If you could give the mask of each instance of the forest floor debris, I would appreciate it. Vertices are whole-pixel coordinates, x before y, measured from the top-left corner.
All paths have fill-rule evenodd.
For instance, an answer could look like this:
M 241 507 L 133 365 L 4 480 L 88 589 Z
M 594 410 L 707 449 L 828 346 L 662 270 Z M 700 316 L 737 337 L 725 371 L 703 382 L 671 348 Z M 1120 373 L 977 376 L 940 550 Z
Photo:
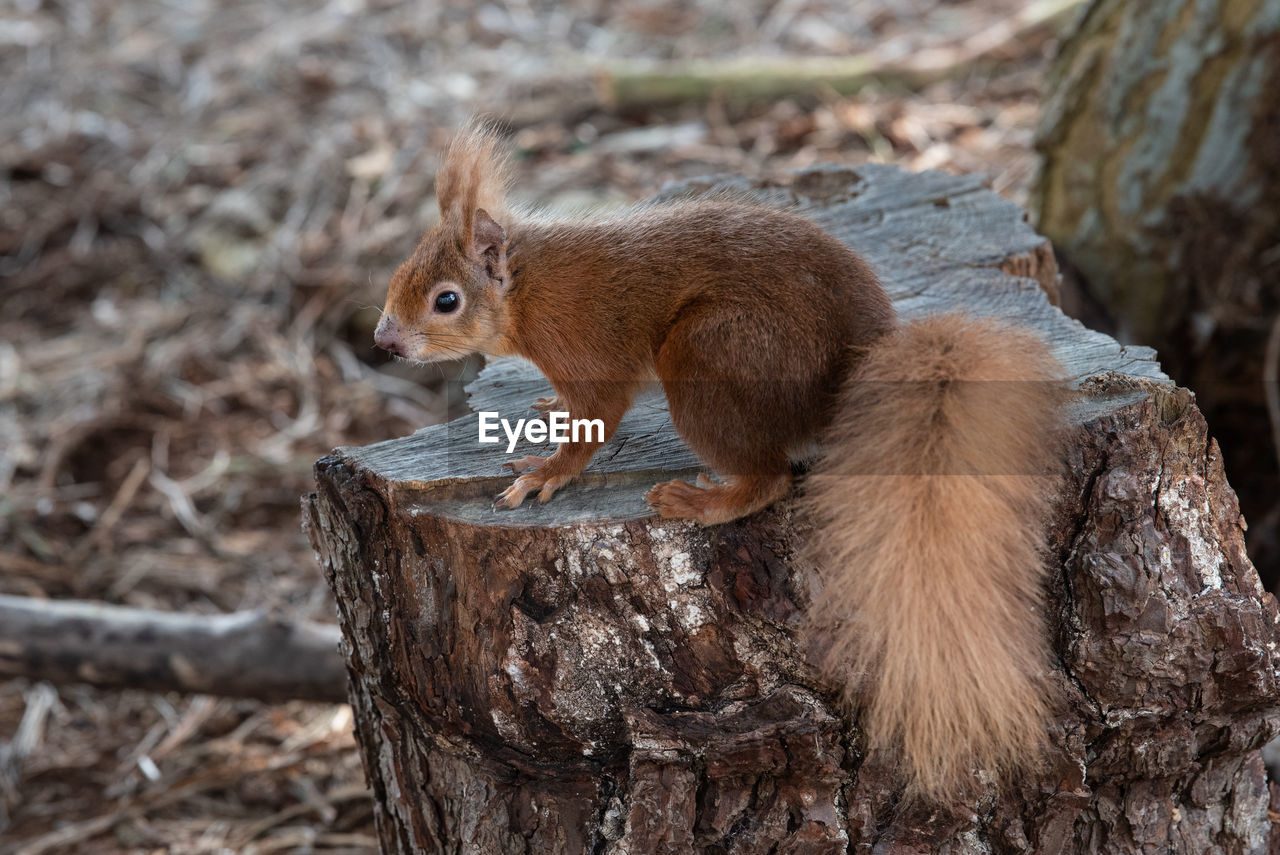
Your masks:
M 311 488 L 311 463 L 334 446 L 375 442 L 460 413 L 466 366 L 419 370 L 387 362 L 371 346 L 371 334 L 389 275 L 432 219 L 434 159 L 452 129 L 477 109 L 507 119 L 518 151 L 516 192 L 525 200 L 563 209 L 611 208 L 652 194 L 668 181 L 718 171 L 774 180 L 816 162 L 878 162 L 988 174 L 995 190 L 1022 202 L 1032 167 L 1030 147 L 1051 31 L 1021 39 L 998 68 L 986 67 L 909 92 L 872 84 L 850 98 L 831 91 L 747 108 L 721 100 L 616 110 L 601 100 L 592 73 L 618 57 L 650 61 L 870 53 L 891 57 L 970 44 L 1026 5 L 1013 0 L 873 2 L 832 6 L 800 0 L 629 2 L 388 3 L 381 1 L 163 4 L 92 0 L 76 4 L 13 3 L 0 30 L 0 278 L 0 592 L 209 613 L 261 607 L 298 619 L 333 620 L 331 599 L 299 525 L 298 496 Z M 0 852 L 178 852 L 371 851 L 376 841 L 346 706 L 257 702 L 10 682 L 0 685 Z

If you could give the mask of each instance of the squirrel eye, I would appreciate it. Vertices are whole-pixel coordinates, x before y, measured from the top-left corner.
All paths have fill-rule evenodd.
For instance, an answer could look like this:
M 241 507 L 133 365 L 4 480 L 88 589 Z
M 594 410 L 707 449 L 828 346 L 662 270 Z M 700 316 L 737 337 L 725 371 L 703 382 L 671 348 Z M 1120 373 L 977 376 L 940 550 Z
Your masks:
M 459 298 L 456 292 L 452 291 L 444 291 L 437 295 L 434 301 L 434 307 L 438 312 L 447 314 L 456 310 L 459 304 Z

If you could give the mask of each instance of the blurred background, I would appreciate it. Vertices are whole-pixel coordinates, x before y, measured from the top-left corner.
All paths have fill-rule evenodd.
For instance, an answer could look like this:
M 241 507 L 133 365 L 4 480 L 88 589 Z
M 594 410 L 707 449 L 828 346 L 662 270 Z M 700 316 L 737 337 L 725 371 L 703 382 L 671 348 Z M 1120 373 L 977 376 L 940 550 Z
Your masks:
M 332 622 L 330 595 L 299 526 L 298 496 L 311 488 L 310 465 L 332 447 L 384 440 L 460 413 L 453 389 L 475 366 L 412 367 L 387 362 L 371 341 L 389 275 L 437 215 L 431 182 L 439 151 L 457 125 L 476 112 L 492 113 L 511 133 L 517 153 L 516 196 L 539 205 L 586 210 L 619 206 L 655 193 L 669 180 L 726 172 L 772 181 L 813 163 L 891 162 L 906 168 L 986 173 L 992 189 L 1039 212 L 1053 188 L 1036 187 L 1036 129 L 1046 112 L 1049 65 L 1087 4 L 1099 18 L 1117 3 L 920 0 L 610 0 L 391 3 L 380 0 L 221 2 L 6 0 L 0 13 L 0 594 L 90 600 L 204 614 L 260 608 L 288 617 Z M 47 686 L 16 679 L 1 684 L 0 851 L 366 851 L 375 844 L 347 707 Z M 1247 320 L 1246 371 L 1261 376 L 1280 250 L 1231 279 L 1235 313 L 1212 313 L 1207 342 Z M 1273 512 L 1275 458 L 1260 393 L 1230 445 L 1220 432 L 1230 475 L 1238 443 L 1260 519 Z M 1116 317 L 1083 261 L 1066 260 L 1069 311 L 1129 339 L 1161 344 L 1158 333 Z

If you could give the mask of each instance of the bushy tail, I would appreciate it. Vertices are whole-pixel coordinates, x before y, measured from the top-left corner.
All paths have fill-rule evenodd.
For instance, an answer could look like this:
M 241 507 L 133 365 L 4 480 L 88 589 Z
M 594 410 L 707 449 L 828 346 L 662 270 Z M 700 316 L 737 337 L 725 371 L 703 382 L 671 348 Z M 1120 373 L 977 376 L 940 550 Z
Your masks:
M 843 392 L 825 456 L 808 479 L 804 501 L 816 524 L 811 557 L 824 571 L 824 585 L 811 613 L 811 631 L 824 641 L 825 666 L 848 682 L 850 702 L 865 707 L 864 727 L 872 748 L 900 752 L 909 794 L 939 799 L 971 788 L 973 766 L 1007 774 L 1035 763 L 1045 734 L 1047 661 L 1042 599 L 1044 528 L 1060 462 L 1057 414 L 1063 396 L 1062 369 L 1037 338 L 1007 325 L 951 314 L 906 324 L 874 346 Z

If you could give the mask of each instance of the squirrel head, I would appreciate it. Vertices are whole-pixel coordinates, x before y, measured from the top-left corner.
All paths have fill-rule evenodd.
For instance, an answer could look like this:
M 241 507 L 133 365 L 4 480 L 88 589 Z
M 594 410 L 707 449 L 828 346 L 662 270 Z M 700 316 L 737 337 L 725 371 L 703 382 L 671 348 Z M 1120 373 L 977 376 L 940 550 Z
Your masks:
M 493 124 L 474 119 L 457 135 L 444 154 L 436 178 L 436 192 L 442 218 L 422 239 L 412 256 L 392 275 L 387 301 L 375 335 L 376 345 L 396 355 L 424 363 L 464 357 L 475 352 L 495 355 L 509 351 L 503 344 L 506 316 L 504 301 L 510 280 L 506 257 L 507 233 L 492 214 L 505 219 L 505 190 L 508 178 L 508 152 Z
M 498 354 L 507 350 L 503 343 L 506 313 L 503 303 L 510 280 L 506 255 L 507 234 L 504 228 L 483 208 L 476 208 L 466 217 L 453 210 L 424 236 L 413 255 L 399 267 L 391 279 L 386 304 L 375 334 L 375 345 L 393 354 L 414 361 L 426 363 L 461 358 L 473 353 Z

